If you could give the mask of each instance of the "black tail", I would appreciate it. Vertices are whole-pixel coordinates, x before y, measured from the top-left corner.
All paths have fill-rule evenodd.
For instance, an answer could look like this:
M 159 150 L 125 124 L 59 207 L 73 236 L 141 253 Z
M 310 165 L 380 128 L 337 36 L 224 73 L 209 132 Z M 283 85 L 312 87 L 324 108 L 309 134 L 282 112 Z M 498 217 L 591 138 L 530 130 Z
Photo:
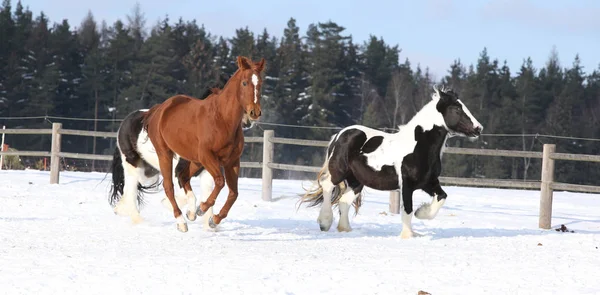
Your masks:
M 121 156 L 118 147 L 116 147 L 113 155 L 113 159 L 110 172 L 112 173 L 112 185 L 110 191 L 109 197 L 109 201 L 110 205 L 114 207 L 115 205 L 120 199 L 123 194 L 124 182 L 124 169 L 123 169 Z

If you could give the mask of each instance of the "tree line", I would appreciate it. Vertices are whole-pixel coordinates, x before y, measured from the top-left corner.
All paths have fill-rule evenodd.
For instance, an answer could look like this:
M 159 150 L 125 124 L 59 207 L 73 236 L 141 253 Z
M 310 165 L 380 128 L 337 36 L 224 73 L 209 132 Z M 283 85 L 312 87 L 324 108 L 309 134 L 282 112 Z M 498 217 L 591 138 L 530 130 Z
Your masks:
M 459 139 L 450 139 L 447 145 L 455 147 L 541 151 L 543 143 L 556 143 L 558 152 L 598 154 L 600 144 L 594 141 L 538 136 L 517 136 L 535 134 L 574 137 L 598 138 L 600 114 L 600 67 L 588 73 L 584 72 L 578 55 L 568 66 L 561 65 L 556 50 L 551 49 L 544 67 L 537 69 L 530 58 L 525 58 L 520 68 L 512 72 L 506 63 L 490 57 L 484 47 L 475 64 L 466 65 L 457 59 L 450 65 L 446 75 L 435 81 L 427 67 L 411 64 L 408 58 L 401 58 L 400 46 L 388 44 L 383 39 L 372 36 L 367 40 L 354 40 L 344 27 L 332 21 L 310 24 L 302 36 L 294 18 L 290 18 L 279 39 L 267 31 L 253 32 L 246 27 L 237 29 L 231 38 L 213 35 L 194 20 L 172 20 L 167 17 L 148 27 L 140 5 L 135 6 L 125 20 L 109 24 L 97 21 L 91 11 L 76 28 L 66 20 L 53 24 L 43 12 L 36 16 L 19 1 L 13 8 L 10 0 L 3 0 L 0 14 L 0 117 L 52 116 L 86 118 L 91 120 L 53 120 L 62 123 L 64 128 L 105 131 L 116 131 L 119 123 L 110 120 L 123 118 L 132 110 L 149 107 L 179 93 L 197 96 L 216 83 L 220 74 L 233 75 L 236 55 L 247 55 L 255 60 L 263 57 L 268 61 L 262 92 L 263 122 L 290 125 L 314 126 L 331 128 L 294 128 L 286 126 L 260 125 L 247 132 L 247 136 L 261 136 L 263 129 L 274 129 L 276 136 L 296 138 L 326 140 L 340 127 L 361 124 L 391 131 L 406 122 L 430 100 L 433 83 L 452 87 L 485 128 L 484 133 L 504 136 L 483 136 L 475 142 Z M 541 162 L 536 159 L 449 155 L 444 157 L 444 175 L 449 176 L 532 180 L 540 178 Z M 557 161 L 557 181 L 600 185 L 600 170 L 597 164 Z M 322 149 L 296 146 L 276 147 L 276 162 L 320 166 L 324 153 Z M 63 149 L 70 152 L 111 154 L 115 144 L 114 140 L 63 136 Z M 20 150 L 50 150 L 49 136 L 7 136 L 7 143 Z M 10 128 L 49 128 L 50 119 L 10 120 L 0 118 L 0 123 Z M 262 148 L 248 143 L 244 156 L 245 161 L 260 161 Z M 281 172 L 280 177 L 292 177 L 293 173 Z M 246 175 L 259 175 L 259 171 L 248 171 Z

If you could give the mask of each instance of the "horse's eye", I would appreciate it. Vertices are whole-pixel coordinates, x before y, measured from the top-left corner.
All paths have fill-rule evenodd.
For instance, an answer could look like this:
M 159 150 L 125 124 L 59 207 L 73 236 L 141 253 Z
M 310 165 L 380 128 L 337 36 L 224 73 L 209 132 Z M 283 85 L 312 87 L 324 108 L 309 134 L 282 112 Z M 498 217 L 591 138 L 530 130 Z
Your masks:
M 245 81 L 243 81 L 242 84 L 243 86 L 247 86 L 247 82 Z

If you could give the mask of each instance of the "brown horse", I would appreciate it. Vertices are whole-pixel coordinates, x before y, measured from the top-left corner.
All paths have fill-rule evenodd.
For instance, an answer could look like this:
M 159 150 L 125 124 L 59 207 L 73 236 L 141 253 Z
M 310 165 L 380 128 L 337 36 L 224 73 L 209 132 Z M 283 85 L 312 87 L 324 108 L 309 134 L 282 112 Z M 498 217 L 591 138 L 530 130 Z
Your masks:
M 189 162 L 181 173 L 189 177 L 203 168 L 214 178 L 214 189 L 206 201 L 195 207 L 188 208 L 187 218 L 194 221 L 196 213 L 201 216 L 214 205 L 216 198 L 226 183 L 229 189 L 229 195 L 222 209 L 209 222 L 211 227 L 216 227 L 227 215 L 238 196 L 238 177 L 240 165 L 240 159 L 244 146 L 244 139 L 241 122 L 245 114 L 254 121 L 261 117 L 260 97 L 262 81 L 261 74 L 264 70 L 265 62 L 264 58 L 256 63 L 246 57 L 238 56 L 237 61 L 238 69 L 231 77 L 222 90 L 214 92 L 203 101 L 182 94 L 171 97 L 162 103 L 154 106 L 143 117 L 143 127 L 154 147 L 159 160 L 160 171 L 163 177 L 163 188 L 172 207 L 178 230 L 188 232 L 187 224 L 174 198 L 173 171 L 173 159 L 182 158 Z M 191 190 L 189 181 L 183 181 L 185 192 Z M 220 170 L 223 166 L 224 174 Z

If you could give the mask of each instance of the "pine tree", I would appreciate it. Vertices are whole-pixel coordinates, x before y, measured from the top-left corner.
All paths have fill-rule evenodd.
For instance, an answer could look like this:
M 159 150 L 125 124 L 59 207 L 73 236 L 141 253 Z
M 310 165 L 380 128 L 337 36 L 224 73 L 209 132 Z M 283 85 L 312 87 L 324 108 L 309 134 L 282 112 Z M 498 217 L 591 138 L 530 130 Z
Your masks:
M 235 68 L 231 65 L 230 58 L 230 47 L 226 40 L 222 37 L 219 37 L 219 39 L 215 46 L 213 55 L 214 55 L 215 70 L 217 75 L 226 74 L 224 75 L 231 76 L 235 72 Z
M 386 126 L 392 129 L 396 129 L 399 125 L 404 124 L 410 120 L 415 115 L 418 110 L 414 102 L 414 86 L 413 74 L 411 69 L 409 60 L 407 59 L 404 64 L 394 70 L 391 78 L 388 83 L 388 87 L 386 93 L 385 114 L 388 118 Z
M 515 80 L 519 106 L 518 109 L 519 119 L 518 119 L 520 127 L 518 131 L 522 134 L 529 134 L 537 132 L 537 122 L 532 119 L 539 114 L 535 114 L 535 110 L 531 101 L 535 101 L 539 87 L 539 84 L 536 75 L 536 70 L 530 57 L 523 64 Z M 535 138 L 531 139 L 527 137 L 523 136 L 519 139 L 521 144 L 518 145 L 524 151 L 529 151 L 533 149 L 536 142 Z M 531 158 L 523 158 L 522 169 L 522 179 L 527 180 L 530 176 L 530 169 L 537 169 L 531 165 Z
M 4 0 L 0 9 L 0 40 L 4 40 L 0 44 L 0 116 L 10 116 L 10 110 L 11 96 L 14 80 L 11 82 L 11 77 L 14 72 L 14 57 L 12 58 L 15 47 L 15 23 L 12 17 L 12 9 L 10 0 Z
M 179 88 L 175 74 L 180 65 L 173 49 L 171 39 L 172 28 L 168 23 L 168 19 L 165 19 L 161 24 L 153 29 L 148 39 L 143 45 L 139 53 L 139 56 L 132 69 L 133 77 L 131 85 L 123 91 L 124 100 L 120 109 L 124 108 L 128 109 L 128 113 L 136 109 L 143 108 L 148 108 L 155 104 L 161 103 L 168 98 L 178 93 L 177 89 Z
M 108 64 L 106 82 L 110 88 L 106 90 L 110 92 L 112 102 L 109 107 L 114 109 L 114 116 L 118 118 L 123 118 L 133 110 L 142 107 L 135 103 L 141 96 L 141 92 L 133 93 L 126 95 L 121 93 L 125 90 L 133 85 L 133 62 L 137 56 L 135 41 L 130 35 L 129 31 L 120 20 L 117 20 L 113 27 L 107 29 L 105 33 L 109 36 L 107 52 L 106 53 L 106 60 Z M 111 129 L 116 130 L 116 126 L 113 125 Z
M 228 57 L 225 69 L 225 73 L 231 76 L 237 69 L 236 60 L 237 56 L 245 56 L 254 59 L 256 54 L 255 44 L 255 40 L 253 32 L 249 31 L 248 27 L 236 29 L 236 33 L 234 37 L 230 39 L 231 47 L 230 56 Z
M 268 110 L 269 105 L 272 101 L 274 92 L 277 82 L 277 78 L 279 74 L 279 66 L 276 61 L 277 49 L 277 38 L 270 38 L 270 35 L 265 28 L 262 33 L 257 38 L 255 46 L 255 61 L 261 58 L 265 58 L 267 65 L 263 79 L 261 105 Z
M 398 70 L 399 54 L 400 51 L 397 45 L 392 47 L 386 44 L 383 39 L 378 39 L 374 36 L 370 36 L 369 42 L 364 44 L 363 62 L 364 74 L 361 80 L 361 108 L 363 112 L 361 123 L 373 127 L 388 127 L 397 128 L 397 126 L 392 127 L 394 119 L 393 112 L 388 111 L 387 93 L 393 73 Z
M 564 77 L 565 79 L 560 94 L 557 96 L 548 110 L 545 130 L 549 134 L 567 136 L 580 136 L 579 125 L 578 119 L 583 115 L 582 108 L 585 104 L 584 96 L 585 92 L 583 84 L 584 79 L 579 57 L 576 56 L 571 68 L 567 70 Z M 576 174 L 578 163 L 563 161 L 556 163 L 556 167 L 557 181 L 572 183 L 580 183 L 582 177 L 577 177 Z M 562 141 L 558 148 L 560 152 L 573 153 L 581 153 L 582 143 L 575 140 L 570 140 L 566 141 Z
M 309 62 L 312 66 L 309 70 L 310 76 L 310 88 L 309 92 L 312 99 L 310 103 L 305 110 L 306 114 L 301 122 L 306 125 L 325 126 L 333 126 L 338 125 L 346 115 L 341 113 L 346 109 L 338 109 L 338 104 L 342 103 L 345 98 L 341 92 L 346 78 L 346 73 L 342 66 L 344 62 L 344 54 L 347 50 L 347 42 L 351 37 L 342 35 L 345 28 L 330 21 L 309 26 L 307 34 L 307 44 L 309 49 L 310 57 Z M 322 138 L 328 138 L 330 133 L 319 130 L 313 130 L 313 135 Z

